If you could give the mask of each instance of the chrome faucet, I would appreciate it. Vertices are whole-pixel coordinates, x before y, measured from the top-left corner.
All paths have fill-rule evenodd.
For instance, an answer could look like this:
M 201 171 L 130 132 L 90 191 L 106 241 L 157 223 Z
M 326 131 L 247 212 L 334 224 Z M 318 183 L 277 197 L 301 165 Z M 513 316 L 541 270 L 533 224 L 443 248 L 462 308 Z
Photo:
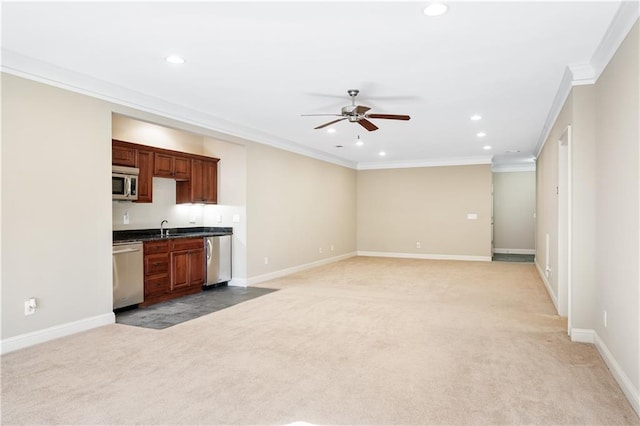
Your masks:
M 169 222 L 166 220 L 162 220 L 160 226 L 160 230 L 161 238 L 165 237 L 164 224 Z M 166 235 L 168 235 L 168 231 L 167 229 Z

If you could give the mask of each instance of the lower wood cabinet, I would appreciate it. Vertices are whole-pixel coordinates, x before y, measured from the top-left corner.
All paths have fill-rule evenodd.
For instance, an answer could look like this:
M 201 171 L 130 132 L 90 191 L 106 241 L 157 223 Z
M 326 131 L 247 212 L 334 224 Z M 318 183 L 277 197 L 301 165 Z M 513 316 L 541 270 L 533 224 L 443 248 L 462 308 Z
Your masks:
M 204 240 L 201 238 L 193 239 L 176 239 L 171 241 L 171 290 L 176 291 L 194 287 L 201 288 L 204 282 L 204 271 L 205 267 L 204 258 Z
M 141 306 L 145 306 L 189 294 L 201 292 L 205 276 L 204 238 L 179 238 L 144 242 L 144 300 Z

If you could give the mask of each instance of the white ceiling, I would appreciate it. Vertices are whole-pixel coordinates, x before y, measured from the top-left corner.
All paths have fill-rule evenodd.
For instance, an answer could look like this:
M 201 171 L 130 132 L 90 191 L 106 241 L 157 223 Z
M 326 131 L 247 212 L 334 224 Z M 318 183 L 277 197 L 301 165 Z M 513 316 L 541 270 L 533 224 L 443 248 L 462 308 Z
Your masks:
M 494 163 L 532 164 L 567 66 L 589 64 L 620 6 L 620 2 L 449 2 L 448 14 L 433 18 L 421 13 L 427 2 L 130 2 L 126 3 L 102 2 L 2 2 L 2 70 L 82 91 L 241 137 L 304 152 L 342 164 L 362 168 L 394 165 L 483 163 L 494 157 Z M 346 90 L 353 88 L 361 90 L 356 103 L 372 107 L 371 113 L 410 114 L 411 121 L 372 120 L 381 129 L 370 133 L 358 124 L 345 121 L 335 124 L 336 133 L 313 129 L 332 117 L 301 117 L 306 113 L 339 113 L 341 107 L 351 103 Z M 186 64 L 174 65 L 163 60 L 172 53 L 186 57 Z M 477 123 L 468 119 L 475 112 L 484 117 Z M 354 145 L 357 134 L 366 142 L 361 148 Z M 482 140 L 475 135 L 480 130 L 488 134 Z M 383 159 L 377 155 L 380 149 L 388 153 Z

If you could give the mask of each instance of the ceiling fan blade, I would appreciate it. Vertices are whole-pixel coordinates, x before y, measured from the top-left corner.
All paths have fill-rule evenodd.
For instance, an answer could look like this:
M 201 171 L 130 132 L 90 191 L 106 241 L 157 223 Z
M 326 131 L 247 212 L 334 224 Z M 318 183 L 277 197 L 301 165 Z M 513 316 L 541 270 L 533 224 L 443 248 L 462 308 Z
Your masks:
M 355 112 L 359 115 L 363 114 L 372 108 L 369 107 L 363 106 L 362 105 L 358 105 L 355 110 Z
M 320 129 L 329 126 L 333 124 L 347 119 L 349 117 L 344 117 L 346 118 L 342 118 L 335 120 L 331 121 L 327 123 L 326 123 L 314 128 L 315 129 Z
M 366 118 L 381 119 L 385 119 L 404 120 L 410 120 L 410 116 L 408 115 L 383 114 L 368 114 L 367 113 Z
M 362 127 L 363 127 L 369 131 L 374 131 L 378 129 L 378 127 L 371 122 L 363 118 L 357 121 Z

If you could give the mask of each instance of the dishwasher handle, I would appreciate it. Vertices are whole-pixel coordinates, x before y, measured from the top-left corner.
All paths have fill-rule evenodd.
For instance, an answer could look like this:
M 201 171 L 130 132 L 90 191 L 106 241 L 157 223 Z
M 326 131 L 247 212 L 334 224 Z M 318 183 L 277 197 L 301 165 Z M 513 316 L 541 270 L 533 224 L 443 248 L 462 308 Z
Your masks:
M 135 252 L 141 251 L 140 250 L 140 248 L 129 248 L 125 249 L 119 250 L 114 250 L 112 253 L 113 255 L 120 254 Z
M 207 238 L 206 239 L 206 257 L 207 261 L 211 259 L 212 253 L 212 246 L 211 239 Z

